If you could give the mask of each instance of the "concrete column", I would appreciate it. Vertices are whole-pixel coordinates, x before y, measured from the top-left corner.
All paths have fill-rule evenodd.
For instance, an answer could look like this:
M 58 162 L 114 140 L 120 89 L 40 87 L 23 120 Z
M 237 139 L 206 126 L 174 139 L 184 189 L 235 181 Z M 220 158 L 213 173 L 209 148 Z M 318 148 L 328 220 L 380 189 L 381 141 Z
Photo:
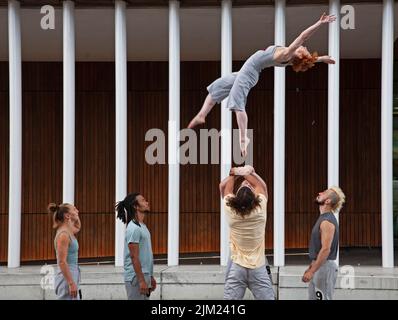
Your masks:
M 221 42 L 221 77 L 231 73 L 232 73 L 232 0 L 222 0 L 221 17 Z M 226 108 L 227 98 L 221 103 L 221 180 L 228 176 L 232 163 L 232 112 Z M 227 265 L 229 252 L 229 227 L 227 223 L 225 212 L 222 199 L 221 201 L 220 206 L 221 219 L 220 224 L 220 263 L 223 267 Z
M 382 38 L 382 66 L 381 119 L 381 162 L 382 214 L 382 263 L 383 267 L 390 268 L 394 267 L 394 250 L 393 227 L 393 168 L 392 164 L 393 158 L 393 82 L 393 62 L 394 58 L 393 54 L 394 40 L 394 0 L 383 0 L 383 7 Z
M 285 262 L 285 68 L 274 68 L 274 266 L 284 266 Z M 286 5 L 285 0 L 275 1 L 275 44 L 285 46 L 286 15 Z
M 10 0 L 8 3 L 8 21 L 9 43 L 9 115 L 10 119 L 9 162 L 9 214 L 8 249 L 8 268 L 15 268 L 20 266 L 21 219 L 21 198 L 22 176 L 22 101 L 21 66 L 21 39 L 20 16 L 20 5 L 18 1 Z
M 329 15 L 336 15 L 336 22 L 329 24 L 329 55 L 335 59 L 336 63 L 328 66 L 328 158 L 328 185 L 329 187 L 334 185 L 339 186 L 339 87 L 340 81 L 339 76 L 340 54 L 340 0 L 330 0 L 329 5 Z M 339 214 L 337 211 L 335 214 L 337 220 L 339 220 Z M 336 263 L 339 264 L 339 253 L 336 259 Z
M 180 182 L 179 159 L 179 141 L 180 119 L 180 18 L 179 1 L 171 0 L 169 3 L 169 113 L 168 136 L 168 156 L 169 168 L 168 191 L 168 266 L 177 266 L 179 263 L 179 220 Z
M 126 3 L 123 1 L 115 1 L 115 81 L 116 111 L 115 115 L 116 123 L 116 170 L 115 193 L 116 201 L 121 201 L 126 197 L 127 193 L 127 59 L 126 30 Z M 124 247 L 125 225 L 118 219 L 116 219 L 115 230 L 115 266 L 123 266 L 124 262 Z
M 74 204 L 75 172 L 75 37 L 74 14 L 74 1 L 63 1 L 63 202 Z

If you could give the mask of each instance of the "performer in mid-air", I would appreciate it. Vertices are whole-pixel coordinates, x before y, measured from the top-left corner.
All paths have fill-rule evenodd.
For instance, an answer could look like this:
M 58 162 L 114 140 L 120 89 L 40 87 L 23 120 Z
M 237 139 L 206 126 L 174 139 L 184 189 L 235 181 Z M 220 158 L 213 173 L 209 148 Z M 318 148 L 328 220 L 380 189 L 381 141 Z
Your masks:
M 317 22 L 305 30 L 287 47 L 276 45 L 272 45 L 263 50 L 259 50 L 248 58 L 240 70 L 220 78 L 216 80 L 207 87 L 208 94 L 200 111 L 189 124 L 188 128 L 193 128 L 198 125 L 205 123 L 205 119 L 216 103 L 220 103 L 228 96 L 227 108 L 235 112 L 238 125 L 240 132 L 240 147 L 243 155 L 247 156 L 247 147 L 250 141 L 247 136 L 247 132 L 248 118 L 245 110 L 247 98 L 250 90 L 257 84 L 260 72 L 264 69 L 270 67 L 285 67 L 290 65 L 297 72 L 303 72 L 314 66 L 314 62 L 323 62 L 329 64 L 333 64 L 336 62 L 329 56 L 320 56 L 315 52 L 311 54 L 303 45 L 322 25 L 336 21 L 335 15 L 326 15 L 325 12 Z

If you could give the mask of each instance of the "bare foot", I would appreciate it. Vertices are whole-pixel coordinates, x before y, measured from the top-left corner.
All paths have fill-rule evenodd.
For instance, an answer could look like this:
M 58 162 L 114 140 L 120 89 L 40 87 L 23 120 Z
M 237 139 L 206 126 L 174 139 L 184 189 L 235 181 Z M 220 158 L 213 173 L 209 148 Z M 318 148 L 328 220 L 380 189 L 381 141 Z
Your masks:
M 246 135 L 246 138 L 241 140 L 240 143 L 241 152 L 243 157 L 246 157 L 247 155 L 247 146 L 249 145 L 250 141 L 250 140 Z
M 197 125 L 204 124 L 205 122 L 205 118 L 198 115 L 194 117 L 193 120 L 189 123 L 188 128 L 191 129 L 197 126 Z

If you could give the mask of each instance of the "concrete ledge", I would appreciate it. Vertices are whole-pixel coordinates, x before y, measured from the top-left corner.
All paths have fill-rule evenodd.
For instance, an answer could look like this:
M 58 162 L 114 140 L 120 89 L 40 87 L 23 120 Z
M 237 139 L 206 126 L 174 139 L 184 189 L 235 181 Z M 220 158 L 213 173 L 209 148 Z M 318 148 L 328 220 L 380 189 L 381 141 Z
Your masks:
M 38 285 L 34 286 L 30 285 L 0 285 L 0 300 L 44 300 L 44 290 Z
M 371 290 L 357 289 L 353 290 L 347 289 L 336 289 L 334 295 L 334 300 L 398 300 L 398 290 Z M 308 296 L 308 288 L 279 288 L 279 300 L 307 300 Z
M 174 284 L 225 284 L 225 267 L 210 265 L 196 265 L 192 266 L 186 265 L 175 267 L 171 267 L 164 269 L 161 273 L 162 283 L 165 284 L 173 283 Z M 271 268 L 272 280 L 275 285 L 278 280 L 278 269 L 274 267 Z
M 225 279 L 225 267 L 210 265 L 182 265 L 184 266 L 170 267 L 164 270 L 161 274 L 161 298 L 165 300 L 196 300 L 223 299 L 223 295 Z M 274 283 L 276 283 L 278 278 L 277 272 L 277 268 L 271 268 L 272 276 Z M 250 300 L 254 299 L 252 293 L 247 289 L 244 299 Z M 277 286 L 274 286 L 275 294 L 277 291 Z
M 347 289 L 348 285 L 352 284 L 354 289 L 383 290 L 398 290 L 398 268 L 385 269 L 380 267 L 352 267 L 353 274 L 350 278 L 347 273 L 341 274 L 342 270 L 340 267 L 335 289 Z M 306 267 L 301 266 L 293 267 L 280 267 L 279 272 L 279 288 L 308 288 L 307 284 L 302 282 L 301 279 Z
M 155 277 L 158 284 L 157 289 L 151 295 L 151 300 L 172 300 L 176 299 L 187 300 L 218 300 L 223 298 L 223 293 L 225 277 L 225 268 L 217 265 L 184 265 L 176 267 L 170 267 L 163 265 L 155 265 Z M 372 300 L 385 299 L 398 299 L 398 268 L 386 269 L 379 267 L 356 267 L 350 280 L 355 289 L 346 289 L 347 279 L 345 274 L 339 274 L 336 286 L 335 299 L 351 300 L 356 299 Z M 0 300 L 10 299 L 15 300 L 33 299 L 38 300 L 52 300 L 56 298 L 53 290 L 43 290 L 40 285 L 43 275 L 40 274 L 41 266 L 30 266 L 14 269 L 9 269 L 0 266 Z M 84 300 L 126 300 L 126 295 L 123 274 L 123 268 L 119 268 L 109 265 L 82 265 L 81 269 L 82 273 L 82 282 L 81 286 Z M 300 281 L 306 266 L 271 267 L 275 294 L 281 300 L 302 300 L 308 297 L 307 289 L 308 285 Z M 244 299 L 251 300 L 254 296 L 247 290 Z

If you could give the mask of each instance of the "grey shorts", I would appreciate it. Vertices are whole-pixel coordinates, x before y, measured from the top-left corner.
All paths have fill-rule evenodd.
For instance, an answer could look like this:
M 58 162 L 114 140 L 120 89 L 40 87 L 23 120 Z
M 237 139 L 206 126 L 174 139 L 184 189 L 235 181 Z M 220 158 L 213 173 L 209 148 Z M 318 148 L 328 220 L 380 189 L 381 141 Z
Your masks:
M 135 276 L 132 281 L 128 282 L 128 281 L 125 282 L 125 286 L 127 294 L 127 299 L 130 300 L 149 300 L 149 297 L 146 295 L 142 295 L 140 292 L 140 288 L 138 280 L 136 276 Z M 147 275 L 144 275 L 145 280 L 149 288 L 150 286 L 151 288 L 151 276 Z
M 327 260 L 315 273 L 309 285 L 309 300 L 332 300 L 333 298 L 334 290 L 337 278 L 338 272 L 338 267 L 335 262 L 331 260 Z
M 239 300 L 243 299 L 247 287 L 251 292 L 256 300 L 275 300 L 275 295 L 272 286 L 271 279 L 267 272 L 266 265 L 260 267 L 255 269 L 251 269 L 243 267 L 233 262 L 229 262 L 226 273 L 226 280 L 224 290 L 224 300 Z

